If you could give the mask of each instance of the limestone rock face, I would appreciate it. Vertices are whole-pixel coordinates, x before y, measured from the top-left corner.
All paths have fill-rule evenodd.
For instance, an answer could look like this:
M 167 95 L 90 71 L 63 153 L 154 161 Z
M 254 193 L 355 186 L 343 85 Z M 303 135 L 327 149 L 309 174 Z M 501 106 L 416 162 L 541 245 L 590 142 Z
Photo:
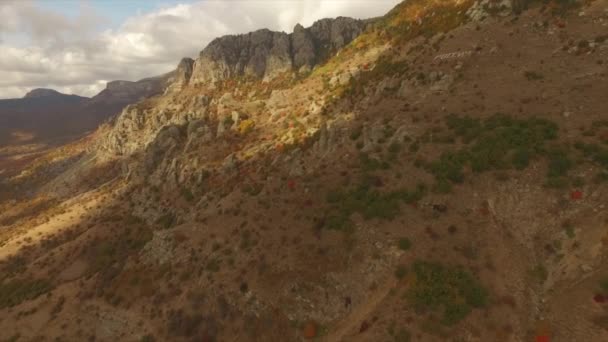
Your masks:
M 309 29 L 297 24 L 293 33 L 275 32 L 265 29 L 241 35 L 229 35 L 215 39 L 201 52 L 197 60 L 193 64 L 192 76 L 190 80 L 191 84 L 211 83 L 232 77 L 240 76 L 270 79 L 285 71 L 307 71 L 356 38 L 365 28 L 366 22 L 350 18 L 341 17 L 334 19 L 325 19 L 317 21 Z
M 289 35 L 282 32 L 274 32 L 264 29 L 242 35 L 230 35 L 215 39 L 203 50 L 194 65 L 193 82 L 198 83 L 213 82 L 234 76 L 246 76 L 260 78 L 291 69 L 292 65 L 291 61 Z
M 365 21 L 344 17 L 339 17 L 335 19 L 323 19 L 316 22 L 308 29 L 313 39 L 316 51 L 317 58 L 324 59 L 328 57 L 328 55 L 337 50 L 342 48 L 359 36 L 362 32 L 366 24 Z
M 174 91 L 178 91 L 182 89 L 182 88 L 189 83 L 193 70 L 194 60 L 190 58 L 183 58 L 178 65 L 174 75 L 170 81 L 170 85 L 166 89 L 165 93 Z
M 297 24 L 291 37 L 293 56 L 293 65 L 296 70 L 300 70 L 304 67 L 303 71 L 309 70 L 315 63 L 316 54 L 313 39 L 309 31 L 299 24 Z

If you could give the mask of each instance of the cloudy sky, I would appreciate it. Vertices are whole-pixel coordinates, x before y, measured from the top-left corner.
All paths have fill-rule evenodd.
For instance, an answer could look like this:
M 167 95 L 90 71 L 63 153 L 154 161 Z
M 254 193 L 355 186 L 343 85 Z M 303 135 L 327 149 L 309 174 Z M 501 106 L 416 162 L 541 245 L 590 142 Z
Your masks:
M 342 16 L 364 18 L 383 15 L 401 0 L 168 0 L 0 0 L 0 98 L 22 97 L 26 92 L 34 88 L 44 87 L 84 96 L 92 96 L 104 88 L 107 81 L 120 79 L 132 81 L 165 73 L 173 69 L 183 56 L 196 57 L 201 49 L 215 37 L 227 34 L 243 33 L 262 28 L 291 32 L 297 22 L 307 27 L 320 18 Z

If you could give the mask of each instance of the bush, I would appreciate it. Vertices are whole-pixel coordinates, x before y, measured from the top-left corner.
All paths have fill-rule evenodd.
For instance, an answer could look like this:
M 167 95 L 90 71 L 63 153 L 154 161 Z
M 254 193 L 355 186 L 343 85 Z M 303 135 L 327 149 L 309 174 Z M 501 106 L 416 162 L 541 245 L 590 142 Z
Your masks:
M 601 291 L 602 291 L 607 294 L 608 294 L 608 277 L 605 277 L 600 280 L 599 284 Z
M 243 191 L 251 196 L 257 196 L 263 189 L 263 185 L 258 183 L 250 183 L 252 184 L 248 184 L 243 187 Z
M 401 146 L 399 143 L 393 142 L 395 143 L 391 143 L 388 148 L 388 152 L 392 154 L 396 154 L 400 152 L 401 150 Z
M 507 115 L 497 114 L 483 120 L 451 114 L 446 119 L 446 124 L 453 134 L 460 138 L 465 145 L 461 150 L 442 153 L 438 160 L 426 164 L 426 169 L 434 175 L 436 180 L 435 191 L 445 193 L 451 191 L 451 183 L 461 183 L 465 180 L 464 170 L 467 165 L 475 172 L 483 172 L 493 170 L 504 170 L 512 167 L 519 170 L 525 169 L 534 157 L 544 154 L 546 142 L 555 139 L 557 135 L 557 126 L 549 121 L 535 118 L 525 119 L 515 119 Z M 559 175 L 565 175 L 573 165 L 564 150 L 554 149 L 549 155 L 552 172 L 548 176 Z
M 545 77 L 541 74 L 534 71 L 526 71 L 525 70 L 524 75 L 528 80 L 540 80 L 544 78 Z
M 374 180 L 369 177 L 364 177 L 358 186 L 348 191 L 330 191 L 327 195 L 327 201 L 331 207 L 325 218 L 324 227 L 329 229 L 342 230 L 352 225 L 350 218 L 352 214 L 357 213 L 361 214 L 365 220 L 376 218 L 390 220 L 396 217 L 400 211 L 400 201 L 411 203 L 418 200 L 424 196 L 426 192 L 426 186 L 419 184 L 414 191 L 403 190 L 399 190 L 387 193 L 383 193 L 372 189 L 371 185 Z
M 562 177 L 566 176 L 568 172 L 574 165 L 573 161 L 569 157 L 566 151 L 563 149 L 554 148 L 548 152 L 549 162 L 549 168 L 547 176 L 550 178 L 558 177 Z
M 537 264 L 532 270 L 531 273 L 534 278 L 542 284 L 543 283 L 547 280 L 548 276 L 548 271 L 545 266 L 541 264 Z
M 164 229 L 168 229 L 172 227 L 176 222 L 176 215 L 173 213 L 168 213 L 163 215 L 157 219 L 157 223 Z
M 184 198 L 187 202 L 192 202 L 196 199 L 195 198 L 191 190 L 187 188 L 183 187 L 181 190 L 181 193 Z
M 228 127 L 227 128 L 231 127 L 234 123 L 234 121 L 231 116 L 226 116 L 223 121 L 224 127 Z
M 431 163 L 429 167 L 430 170 L 435 176 L 437 180 L 448 180 L 454 183 L 462 183 L 464 179 L 463 168 L 468 156 L 464 153 L 453 153 L 449 152 L 447 153 L 443 153 L 438 161 Z
M 363 130 L 362 126 L 358 126 L 354 128 L 350 135 L 350 139 L 354 141 L 359 139 L 359 138 L 361 135 Z
M 372 158 L 366 153 L 360 153 L 360 162 L 362 170 L 366 172 L 374 171 L 383 168 L 382 163 L 382 162 L 376 159 Z
M 415 280 L 411 289 L 408 295 L 411 302 L 418 310 L 443 310 L 442 323 L 449 325 L 455 324 L 463 319 L 475 308 L 480 308 L 486 305 L 488 296 L 487 292 L 475 278 L 469 273 L 459 267 L 451 268 L 438 263 L 418 261 L 413 264 L 413 271 L 415 276 Z
M 585 157 L 600 165 L 608 171 L 608 150 L 596 144 L 586 144 L 581 142 L 577 142 L 574 146 L 578 150 L 582 152 Z
M 394 337 L 394 341 L 397 342 L 410 342 L 411 340 L 411 334 L 408 330 L 404 329 L 400 329 L 399 332 L 396 333 Z
M 398 246 L 400 250 L 406 251 L 410 249 L 411 247 L 411 241 L 407 238 L 401 238 L 398 243 Z
M 400 279 L 404 278 L 407 273 L 407 268 L 403 265 L 398 265 L 395 271 L 395 276 L 399 279 Z
M 567 178 L 563 177 L 548 177 L 544 185 L 545 187 L 549 188 L 558 189 L 562 189 L 566 188 L 569 184 L 569 180 Z
M 140 342 L 155 342 L 156 340 L 152 335 L 148 334 L 144 336 L 140 339 Z

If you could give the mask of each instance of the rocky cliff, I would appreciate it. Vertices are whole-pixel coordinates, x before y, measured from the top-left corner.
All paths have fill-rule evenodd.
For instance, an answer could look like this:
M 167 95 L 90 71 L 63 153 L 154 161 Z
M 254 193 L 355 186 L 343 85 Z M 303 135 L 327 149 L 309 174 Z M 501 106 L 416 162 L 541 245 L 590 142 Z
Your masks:
M 358 20 L 344 17 L 333 19 L 325 19 L 317 21 L 310 28 L 304 28 L 299 24 L 295 26 L 293 33 L 275 32 L 265 29 L 241 35 L 229 35 L 215 39 L 201 52 L 197 60 L 193 64 L 191 79 L 186 78 L 186 82 L 197 84 L 213 82 L 232 77 L 242 76 L 269 79 L 285 71 L 307 71 L 356 38 L 365 28 L 367 21 Z

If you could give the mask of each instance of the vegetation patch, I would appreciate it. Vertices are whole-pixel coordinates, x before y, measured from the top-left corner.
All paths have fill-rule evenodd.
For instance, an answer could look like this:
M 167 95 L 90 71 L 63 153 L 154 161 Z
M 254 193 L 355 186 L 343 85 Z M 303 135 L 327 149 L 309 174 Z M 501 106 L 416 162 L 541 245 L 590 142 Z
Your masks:
M 601 182 L 608 181 L 608 148 L 605 148 L 597 144 L 589 143 L 578 142 L 573 146 L 582 153 L 584 157 L 588 159 L 593 162 L 597 163 L 603 170 L 598 173 L 595 178 L 596 182 Z
M 371 219 L 376 218 L 389 220 L 395 218 L 400 211 L 400 202 L 413 203 L 421 199 L 427 192 L 425 184 L 420 184 L 413 190 L 399 190 L 386 193 L 381 192 L 373 188 L 374 176 L 366 176 L 361 183 L 356 188 L 346 191 L 337 190 L 328 193 L 327 200 L 331 207 L 326 217 L 324 225 L 327 229 L 345 230 L 352 226 L 351 215 L 355 213 L 361 214 L 364 219 Z
M 172 227 L 176 224 L 177 218 L 175 214 L 173 213 L 167 213 L 158 218 L 156 222 L 164 229 L 168 229 Z
M 41 279 L 14 279 L 0 284 L 0 310 L 8 307 L 12 307 L 28 300 L 34 299 L 47 292 L 53 288 L 52 284 L 47 280 Z
M 494 170 L 503 170 L 513 168 L 519 170 L 525 169 L 533 159 L 543 156 L 547 156 L 549 160 L 548 179 L 555 180 L 565 176 L 573 166 L 573 162 L 569 158 L 566 150 L 555 147 L 549 149 L 548 142 L 556 139 L 558 128 L 556 124 L 547 120 L 536 118 L 518 119 L 502 114 L 496 114 L 484 120 L 467 117 L 462 117 L 452 114 L 447 117 L 446 123 L 449 129 L 449 134 L 458 137 L 464 146 L 460 150 L 445 152 L 436 160 L 425 165 L 427 170 L 435 176 L 436 182 L 435 189 L 439 192 L 450 192 L 452 183 L 463 183 L 465 176 L 465 166 L 477 173 Z
M 410 249 L 412 244 L 409 238 L 401 238 L 400 240 L 399 238 L 398 245 L 399 249 L 403 251 L 406 251 Z
M 473 309 L 484 307 L 488 301 L 488 292 L 473 275 L 459 267 L 449 267 L 438 263 L 421 261 L 416 261 L 413 266 L 414 279 L 413 284 L 408 294 L 410 301 L 418 311 L 423 311 L 427 310 L 436 311 L 441 311 L 442 315 L 441 322 L 449 326 L 457 323 L 466 317 Z

